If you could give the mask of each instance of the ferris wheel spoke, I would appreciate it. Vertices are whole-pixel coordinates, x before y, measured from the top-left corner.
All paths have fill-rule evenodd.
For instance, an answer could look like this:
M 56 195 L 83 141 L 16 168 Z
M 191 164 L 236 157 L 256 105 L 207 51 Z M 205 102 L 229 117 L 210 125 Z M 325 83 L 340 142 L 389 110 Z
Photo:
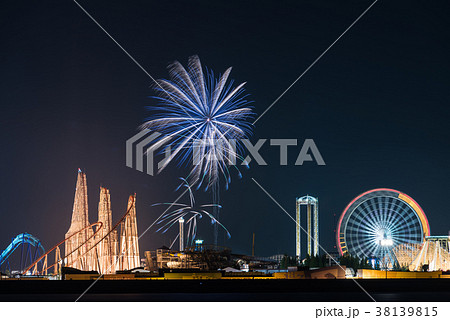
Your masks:
M 411 212 L 408 212 L 408 207 L 403 203 L 402 203 L 398 205 L 397 213 L 398 211 L 399 213 L 397 216 L 398 219 L 403 221 L 407 225 L 409 225 L 409 222 L 407 221 L 411 220 Z
M 398 233 L 391 235 L 392 239 L 395 240 L 401 241 L 404 243 L 408 243 L 412 241 L 414 241 L 418 238 L 412 233 L 408 232 L 409 233 Z
M 361 228 L 367 231 L 367 232 L 375 234 L 376 230 L 376 226 L 372 225 L 373 224 L 366 222 L 368 221 L 364 219 L 364 217 L 359 215 L 358 217 L 357 215 L 349 226 L 350 227 L 354 229 L 359 229 Z
M 418 237 L 414 238 L 416 237 L 412 237 L 409 235 L 402 236 L 398 235 L 396 235 L 391 238 L 396 239 L 402 239 L 402 241 L 405 241 L 410 242 L 416 239 L 420 239 L 419 240 L 421 239 Z
M 406 209 L 406 208 L 401 205 L 397 205 L 393 208 L 393 212 L 398 213 L 396 214 L 395 214 L 391 224 L 395 226 L 395 228 L 404 227 L 409 225 L 408 218 L 409 220 L 411 216 L 410 214 Z
M 366 222 L 370 224 L 376 229 L 378 228 L 378 223 L 374 217 L 374 215 L 367 203 L 368 202 L 363 202 L 361 205 L 361 209 L 359 210 L 364 213 L 364 217 L 366 220 Z
M 366 256 L 366 248 L 368 248 L 363 245 L 365 244 L 359 243 L 358 243 L 354 245 L 354 249 L 356 253 L 357 252 L 359 253 L 355 255 L 359 257 L 363 256 Z
M 406 220 L 417 221 L 419 224 L 420 222 L 420 221 L 413 210 L 410 208 L 410 206 L 405 203 L 402 202 L 401 208 L 402 212 L 401 214 L 404 219 Z
M 393 236 L 398 235 L 410 235 L 416 233 L 420 234 L 420 228 L 417 226 L 412 227 L 414 228 L 407 228 L 401 227 L 403 228 L 397 228 L 393 230 L 392 234 Z
M 388 217 L 387 221 L 390 225 L 395 218 L 395 213 L 394 209 L 395 205 L 395 200 L 393 198 L 389 198 L 389 203 L 386 204 L 386 205 L 388 208 Z
M 402 219 L 402 217 L 396 214 L 395 208 L 391 210 L 391 214 L 393 214 L 392 220 L 391 218 L 388 223 L 388 224 L 391 228 L 392 229 L 396 229 L 403 226 L 401 225 Z
M 389 230 L 390 228 L 391 233 L 404 232 L 409 232 L 409 229 L 405 221 L 401 219 L 397 219 L 389 225 Z
M 363 238 L 358 238 L 356 239 L 356 243 L 360 246 L 362 251 L 366 250 L 366 251 L 372 246 L 376 244 L 375 237 L 375 235 L 371 234 L 373 235 L 367 235 Z
M 371 217 L 374 222 L 375 225 L 379 227 L 380 225 L 379 214 L 378 214 L 376 206 L 374 206 L 373 199 L 374 198 L 370 198 L 370 199 L 364 202 L 363 204 L 366 209 L 367 212 L 370 213 L 369 217 Z
M 383 219 L 382 213 L 378 208 L 376 198 L 371 198 L 371 204 L 375 213 L 376 213 L 376 218 L 378 222 L 378 224 L 382 229 L 384 226 L 385 221 Z
M 389 198 L 388 203 L 386 203 L 387 212 L 386 225 L 390 226 L 391 225 L 392 225 L 394 221 L 398 218 L 396 212 L 397 205 L 394 198 L 390 197 Z
M 389 197 L 389 206 L 388 213 L 389 211 L 388 217 L 386 220 L 386 225 L 389 226 L 393 225 L 395 221 L 396 221 L 402 217 L 398 215 L 398 211 L 400 208 L 395 198 Z
M 356 231 L 360 230 L 361 229 L 367 231 L 368 233 L 375 234 L 376 231 L 375 228 L 371 227 L 371 226 L 360 223 L 354 225 L 353 224 L 347 227 L 348 228 L 351 230 Z
M 348 243 L 350 247 L 355 247 L 359 246 L 363 243 L 367 243 L 369 241 L 368 239 L 362 240 L 363 239 L 358 239 L 358 237 L 347 237 L 347 243 Z
M 387 223 L 387 217 L 388 219 L 387 212 L 387 202 L 385 201 L 380 201 L 379 204 L 379 209 L 382 215 L 384 224 L 385 226 Z M 389 198 L 386 199 L 389 200 Z
M 377 207 L 376 209 L 376 206 L 372 198 L 371 200 L 372 214 L 378 228 L 379 229 L 383 227 L 383 221 L 381 215 L 381 211 L 380 213 Z
M 375 205 L 377 205 L 379 213 L 380 225 L 382 228 L 386 228 L 387 227 L 386 220 L 386 213 L 383 207 L 383 205 L 386 201 L 387 198 L 386 197 L 382 197 L 377 203 L 375 200 Z
M 412 213 L 407 211 L 407 208 L 410 208 L 408 207 L 402 207 L 399 209 L 400 213 L 397 217 L 398 221 L 396 225 L 396 229 L 401 228 L 408 228 L 408 232 L 412 232 L 412 227 L 415 223 L 419 224 L 419 222 L 418 221 L 414 221 L 415 216 L 412 216 Z
M 405 221 L 401 221 L 399 222 L 404 224 L 397 225 L 393 225 L 392 229 L 392 233 L 401 233 L 401 232 L 410 234 L 414 232 L 414 230 L 419 231 L 420 231 L 420 227 L 413 222 L 411 221 L 409 222 Z
M 372 255 L 375 250 L 377 246 L 376 242 L 374 241 L 372 241 L 368 243 L 365 249 L 367 253 L 368 252 L 371 253 Z

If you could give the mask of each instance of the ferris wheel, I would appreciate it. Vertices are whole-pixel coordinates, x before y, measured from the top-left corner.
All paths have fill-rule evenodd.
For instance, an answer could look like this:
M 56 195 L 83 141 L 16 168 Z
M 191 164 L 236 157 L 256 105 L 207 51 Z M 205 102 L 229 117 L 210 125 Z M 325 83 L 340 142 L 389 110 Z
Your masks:
M 394 265 L 395 257 L 392 249 L 401 244 L 410 244 L 423 243 L 424 237 L 430 235 L 429 224 L 424 212 L 414 199 L 399 191 L 391 189 L 380 188 L 367 191 L 351 201 L 344 210 L 340 217 L 336 233 L 337 245 L 341 255 L 347 253 L 360 258 L 378 258 L 386 267 Z

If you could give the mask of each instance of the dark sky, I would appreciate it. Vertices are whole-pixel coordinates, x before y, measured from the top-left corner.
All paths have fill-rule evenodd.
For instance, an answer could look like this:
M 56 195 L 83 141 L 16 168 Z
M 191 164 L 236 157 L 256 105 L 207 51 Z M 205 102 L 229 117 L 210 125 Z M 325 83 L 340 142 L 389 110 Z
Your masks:
M 253 139 L 268 138 L 314 139 L 326 163 L 324 167 L 311 163 L 293 166 L 300 147 L 290 149 L 288 166 L 279 166 L 279 150 L 265 145 L 262 153 L 269 165 L 243 170 L 243 179 L 234 178 L 229 191 L 221 190 L 222 220 L 232 234 L 232 239 L 220 239 L 219 243 L 239 253 L 251 253 L 252 232 L 256 233 L 256 255 L 266 256 L 278 253 L 295 254 L 295 224 L 251 181 L 254 177 L 294 216 L 296 197 L 309 194 L 320 198 L 320 244 L 333 251 L 336 219 L 349 201 L 362 192 L 377 187 L 396 188 L 413 197 L 423 208 L 429 219 L 432 235 L 448 234 L 448 200 L 450 196 L 450 148 L 449 110 L 450 34 L 449 7 L 446 1 L 380 1 L 255 125 Z M 69 227 L 78 167 L 87 173 L 91 223 L 96 220 L 100 184 L 110 189 L 115 221 L 124 213 L 128 195 L 137 192 L 138 227 L 141 233 L 163 211 L 153 203 L 176 200 L 177 177 L 186 175 L 187 169 L 172 166 L 154 178 L 125 166 L 125 141 L 137 132 L 137 128 L 149 114 L 145 107 L 153 104 L 151 81 L 72 1 L 9 1 L 2 2 L 0 14 L 1 49 L 0 54 L 1 155 L 0 162 L 0 251 L 17 233 L 28 232 L 40 238 L 47 249 L 62 240 Z M 203 64 L 218 73 L 233 65 L 232 77 L 239 83 L 247 81 L 246 89 L 254 102 L 255 112 L 260 114 L 370 5 L 371 1 L 315 1 L 79 1 L 154 78 L 167 78 L 167 64 L 177 59 L 184 64 L 189 56 L 198 54 Z M 176 229 L 163 236 L 152 229 L 140 241 L 141 251 L 157 248 L 174 238 Z M 198 236 L 212 242 L 212 228 L 204 218 Z M 211 193 L 200 192 L 196 196 L 201 203 L 211 203 Z

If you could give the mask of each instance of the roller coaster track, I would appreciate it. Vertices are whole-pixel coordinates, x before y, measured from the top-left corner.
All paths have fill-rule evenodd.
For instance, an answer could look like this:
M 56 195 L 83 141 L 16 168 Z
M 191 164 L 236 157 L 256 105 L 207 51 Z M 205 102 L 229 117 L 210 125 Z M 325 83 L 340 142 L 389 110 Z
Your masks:
M 26 269 L 25 268 L 24 275 L 32 269 L 33 269 L 32 274 L 35 275 L 47 275 L 47 271 L 53 267 L 55 268 L 55 273 L 59 272 L 58 271 L 58 265 L 61 265 L 65 258 L 66 258 L 77 251 L 82 247 L 88 244 L 90 240 L 94 238 L 98 233 L 101 229 L 102 225 L 102 222 L 96 222 L 82 229 L 61 241 L 41 256 L 32 264 Z M 60 255 L 60 251 L 59 246 L 60 246 L 69 240 L 73 237 L 90 228 L 92 228 L 95 226 L 99 226 L 96 231 L 92 236 L 88 238 L 85 242 L 68 254 L 61 258 Z M 55 263 L 49 266 L 48 265 L 48 257 L 51 252 L 55 251 Z M 43 260 L 43 265 L 41 271 L 37 270 L 38 263 Z M 83 257 L 80 255 L 77 260 Z
M 0 266 L 7 262 L 12 253 L 16 251 L 21 246 L 21 267 L 22 269 L 23 253 L 24 247 L 28 244 L 25 255 L 25 264 L 28 258 L 30 258 L 30 263 L 34 261 L 39 253 L 40 250 L 43 254 L 45 252 L 44 248 L 41 243 L 39 239 L 30 234 L 26 233 L 23 233 L 16 236 L 8 246 L 0 255 Z M 31 251 L 30 246 L 35 247 L 33 255 Z
M 99 221 L 91 224 L 68 237 L 63 240 L 46 252 L 41 256 L 23 272 L 25 274 L 31 270 L 33 275 L 47 275 L 48 270 L 54 267 L 54 274 L 58 274 L 58 269 L 66 259 L 68 257 L 79 250 L 84 246 L 88 245 L 91 239 L 95 239 L 95 236 L 102 230 L 103 223 Z M 73 237 L 78 234 L 90 228 L 93 228 L 94 226 L 98 226 L 95 232 L 86 241 L 69 253 L 65 253 L 65 255 L 62 259 L 60 256 L 60 251 L 59 247 Z M 109 230 L 107 234 L 86 250 L 82 255 L 78 255 L 77 259 L 75 259 L 69 264 L 64 266 L 69 267 L 76 261 L 80 259 L 93 249 L 113 232 L 126 218 L 132 209 L 134 204 L 134 199 L 133 202 L 121 219 Z M 54 251 L 55 251 L 55 263 L 49 266 L 48 265 L 48 255 Z M 42 268 L 40 272 L 37 268 L 38 263 L 44 259 Z

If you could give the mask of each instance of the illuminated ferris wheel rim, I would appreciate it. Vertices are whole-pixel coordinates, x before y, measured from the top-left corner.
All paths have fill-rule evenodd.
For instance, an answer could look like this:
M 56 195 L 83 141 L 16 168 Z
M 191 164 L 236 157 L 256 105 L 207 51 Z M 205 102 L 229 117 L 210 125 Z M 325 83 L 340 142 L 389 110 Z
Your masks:
M 394 189 L 386 188 L 375 188 L 367 191 L 359 195 L 352 200 L 346 207 L 343 211 L 340 217 L 338 224 L 336 235 L 336 241 L 338 249 L 340 254 L 343 255 L 344 251 L 342 249 L 341 233 L 342 223 L 344 218 L 351 207 L 359 200 L 363 197 L 369 194 L 377 192 L 391 192 L 397 194 L 396 198 L 406 203 L 415 213 L 418 217 L 420 222 L 423 229 L 423 236 L 430 236 L 430 229 L 428 220 L 423 210 L 417 202 L 413 198 L 402 192 Z M 358 206 L 355 206 L 354 210 Z M 352 211 L 350 215 L 353 213 Z

